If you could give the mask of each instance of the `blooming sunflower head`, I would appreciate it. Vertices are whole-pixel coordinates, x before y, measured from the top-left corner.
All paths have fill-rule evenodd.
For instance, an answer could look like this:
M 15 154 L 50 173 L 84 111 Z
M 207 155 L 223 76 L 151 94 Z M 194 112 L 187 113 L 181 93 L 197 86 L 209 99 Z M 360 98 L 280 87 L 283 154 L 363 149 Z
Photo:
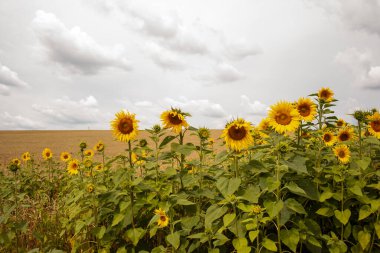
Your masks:
M 260 214 L 263 210 L 263 208 L 259 205 L 255 204 L 254 206 L 253 204 L 252 211 L 253 213 L 257 215 L 258 214 Z
M 186 128 L 190 127 L 185 118 L 188 116 L 192 116 L 190 114 L 182 112 L 180 109 L 176 108 L 172 108 L 171 110 L 165 111 L 162 113 L 160 117 L 164 128 L 171 128 L 174 133 L 178 134 L 182 131 L 182 127 Z
M 354 129 L 350 127 L 346 126 L 346 127 L 340 129 L 337 135 L 338 140 L 339 142 L 348 141 L 355 139 Z
M 244 119 L 239 118 L 231 122 L 227 123 L 227 124 L 221 136 L 225 141 L 228 147 L 233 150 L 236 151 L 240 151 L 243 149 L 247 149 L 253 142 L 253 138 L 250 133 L 252 128 L 250 122 L 244 120 Z
M 44 160 L 48 160 L 52 158 L 53 154 L 51 150 L 49 148 L 45 148 L 42 153 L 42 156 Z
M 83 162 L 83 165 L 87 168 L 91 168 L 93 165 L 93 160 L 92 162 L 91 158 L 87 157 Z
M 102 141 L 98 141 L 98 143 L 94 146 L 94 150 L 98 151 L 99 152 L 105 151 L 104 150 L 105 146 L 103 142 Z
M 112 127 L 114 137 L 118 140 L 123 142 L 127 142 L 136 138 L 138 134 L 138 120 L 135 119 L 135 114 L 123 111 L 121 111 L 115 114 L 116 118 L 111 122 L 111 129 Z
M 154 211 L 155 215 L 159 216 L 158 217 L 157 221 L 157 225 L 161 228 L 168 226 L 169 222 L 169 218 L 166 214 L 165 211 L 160 208 Z
M 13 159 L 12 159 L 11 163 L 15 165 L 20 166 L 21 164 L 21 163 L 20 159 L 16 158 L 15 158 Z
M 330 146 L 334 145 L 334 144 L 336 141 L 336 137 L 332 132 L 328 131 L 327 131 L 323 133 L 322 138 L 322 139 L 326 146 Z
M 330 88 L 326 88 L 324 87 L 319 90 L 318 95 L 319 100 L 324 102 L 327 103 L 331 102 L 333 99 L 334 93 Z
M 367 116 L 368 121 L 369 119 L 368 129 L 369 133 L 379 139 L 380 139 L 380 114 L 377 112 L 376 112 L 372 114 L 374 115 Z
M 26 152 L 22 154 L 22 160 L 26 162 L 30 160 L 31 160 L 31 156 L 29 152 Z
M 84 151 L 84 155 L 88 157 L 93 157 L 94 155 L 94 151 L 91 149 L 86 150 Z
M 67 172 L 71 175 L 75 175 L 79 173 L 80 163 L 77 159 L 74 159 L 70 160 L 70 161 L 67 166 Z
M 338 128 L 345 127 L 347 123 L 342 119 L 341 118 L 337 120 L 336 123 L 335 123 Z
M 269 125 L 277 132 L 282 134 L 286 132 L 292 132 L 296 130 L 299 126 L 300 122 L 300 116 L 297 109 L 295 109 L 291 102 L 281 101 L 269 107 L 271 108 L 268 115 L 269 119 Z
M 98 164 L 95 166 L 95 170 L 99 172 L 103 170 L 104 169 L 104 165 L 102 164 Z
M 349 162 L 350 158 L 350 151 L 348 147 L 348 146 L 343 144 L 343 145 L 336 146 L 333 150 L 333 151 L 335 155 L 338 159 L 340 163 L 345 164 L 347 164 Z
M 315 103 L 309 98 L 299 98 L 299 99 L 296 104 L 296 107 L 300 116 L 302 120 L 309 122 L 314 120 L 314 119 L 317 114 L 317 109 Z
M 62 152 L 60 155 L 60 157 L 61 161 L 66 162 L 68 162 L 71 158 L 71 154 L 67 152 Z

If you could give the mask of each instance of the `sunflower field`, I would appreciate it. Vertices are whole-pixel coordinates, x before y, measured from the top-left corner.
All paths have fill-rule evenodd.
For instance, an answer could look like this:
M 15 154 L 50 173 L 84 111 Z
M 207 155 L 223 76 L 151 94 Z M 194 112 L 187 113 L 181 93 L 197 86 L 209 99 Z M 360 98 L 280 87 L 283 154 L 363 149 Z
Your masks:
M 351 125 L 334 115 L 335 100 L 333 91 L 322 87 L 319 92 L 294 102 L 280 101 L 269 108 L 267 116 L 256 127 L 241 117 L 227 123 L 219 140 L 211 139 L 209 128 L 194 128 L 186 122 L 191 115 L 176 107 L 161 113 L 161 124 L 148 129 L 149 139 L 139 139 L 138 115 L 125 111 L 117 112 L 111 126 L 115 140 L 125 142 L 125 151 L 117 156 L 107 157 L 107 147 L 100 141 L 90 148 L 85 140 L 78 145 L 78 150 L 62 152 L 59 158 L 48 147 L 42 151 L 41 161 L 28 152 L 10 161 L 6 170 L 0 171 L 0 252 L 133 252 L 140 253 L 181 252 L 238 253 L 261 252 L 329 252 L 333 253 L 354 252 L 380 252 L 380 114 L 377 109 L 352 113 L 355 124 Z M 197 142 L 185 142 L 188 135 L 196 136 Z

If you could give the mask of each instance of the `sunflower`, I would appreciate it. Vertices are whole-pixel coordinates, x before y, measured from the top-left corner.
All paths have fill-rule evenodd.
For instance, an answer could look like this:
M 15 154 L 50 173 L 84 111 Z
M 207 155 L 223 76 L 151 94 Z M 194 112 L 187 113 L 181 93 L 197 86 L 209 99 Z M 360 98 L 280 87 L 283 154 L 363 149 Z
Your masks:
M 26 162 L 30 160 L 31 160 L 31 156 L 29 152 L 25 152 L 24 154 L 23 152 L 22 159 L 22 160 Z
M 46 160 L 51 159 L 53 155 L 52 151 L 48 148 L 45 148 L 42 153 L 42 156 L 44 160 Z
M 332 132 L 328 131 L 324 132 L 324 133 L 322 137 L 322 141 L 323 140 L 326 146 L 330 146 L 334 145 L 334 144 L 336 141 L 336 136 L 334 136 Z
M 368 130 L 370 134 L 371 134 L 377 138 L 380 139 L 380 114 L 377 112 L 376 111 L 373 115 L 369 116 L 367 116 L 367 119 L 370 121 L 369 124 Z
M 334 92 L 329 88 L 324 88 L 324 87 L 319 90 L 318 95 L 319 100 L 324 102 L 327 103 L 331 102 L 333 100 Z
M 135 114 L 123 111 L 121 111 L 115 114 L 116 118 L 111 122 L 111 129 L 112 127 L 114 137 L 118 140 L 123 142 L 127 142 L 136 138 L 138 134 L 138 124 L 137 124 L 139 121 L 135 119 Z
M 21 165 L 21 161 L 17 158 L 13 158 L 15 159 L 12 159 L 11 164 L 13 164 L 17 166 L 20 166 Z
M 299 126 L 300 122 L 300 116 L 297 110 L 298 109 L 295 109 L 291 103 L 285 101 L 281 101 L 276 104 L 271 106 L 268 117 L 269 117 L 269 124 L 275 131 L 279 133 L 292 132 L 296 130 Z
M 165 111 L 162 113 L 160 117 L 164 128 L 171 128 L 174 133 L 178 134 L 182 131 L 182 127 L 187 128 L 189 127 L 189 125 L 185 119 L 186 116 L 190 116 L 190 114 L 182 112 L 181 110 L 176 108 L 172 108 L 171 110 Z
M 157 221 L 157 225 L 161 228 L 168 226 L 169 221 L 169 217 L 166 215 L 165 211 L 160 208 L 154 211 L 155 215 L 158 215 L 159 216 Z
M 257 215 L 258 214 L 259 214 L 264 210 L 260 205 L 256 204 L 254 206 L 253 204 L 252 211 L 253 213 Z
M 350 127 L 344 127 L 339 130 L 337 137 L 339 142 L 347 141 L 351 140 L 355 138 L 354 131 L 354 129 Z
M 84 162 L 83 160 L 83 165 L 87 168 L 91 168 L 93 166 L 93 162 L 92 162 L 91 158 L 85 158 Z
M 61 161 L 66 162 L 68 162 L 71 158 L 71 157 L 70 153 L 66 152 L 62 152 L 60 155 L 60 157 Z
M 105 147 L 103 142 L 101 141 L 99 141 L 94 147 L 95 150 L 99 152 L 105 151 L 104 150 Z
M 339 160 L 342 164 L 347 164 L 349 162 L 350 158 L 350 151 L 347 145 L 338 145 L 340 146 L 336 146 L 333 150 L 335 155 Z
M 212 148 L 213 144 L 214 146 L 215 140 L 211 137 L 207 139 L 207 145 L 211 146 Z
M 90 183 L 91 184 L 87 184 L 86 189 L 89 193 L 92 193 L 93 192 L 95 187 L 94 186 L 94 185 Z
M 94 151 L 91 149 L 86 150 L 84 151 L 84 155 L 88 157 L 93 157 L 94 155 Z
M 208 140 L 206 139 L 210 138 L 210 131 L 209 129 L 205 127 L 202 127 L 198 129 L 197 133 L 200 139 L 203 140 Z
M 269 130 L 270 126 L 270 119 L 268 118 L 263 118 L 259 124 L 258 127 L 259 130 L 264 131 Z
M 346 125 L 347 123 L 342 119 L 338 119 L 336 122 L 336 126 L 340 128 L 341 127 L 347 126 Z
M 239 118 L 227 124 L 221 136 L 229 147 L 231 149 L 237 151 L 248 148 L 253 142 L 253 139 L 250 132 L 251 132 L 251 124 L 243 119 Z
M 70 175 L 75 175 L 79 173 L 79 166 L 80 162 L 76 159 L 71 160 L 68 164 L 67 169 L 67 170 Z
M 145 160 L 142 158 L 146 158 L 147 156 L 147 154 L 145 150 L 143 150 L 142 149 L 141 154 L 139 157 L 135 152 L 132 152 L 131 159 L 132 157 L 132 163 L 133 163 L 140 166 L 145 164 Z
M 266 144 L 268 143 L 265 139 L 269 138 L 269 136 L 261 131 L 260 132 L 259 127 L 253 127 L 251 133 L 254 140 L 254 143 L 258 145 Z
M 300 115 L 301 119 L 307 122 L 313 121 L 316 115 L 317 115 L 317 111 L 315 103 L 309 98 L 299 98 L 299 100 L 297 102 L 296 107 Z

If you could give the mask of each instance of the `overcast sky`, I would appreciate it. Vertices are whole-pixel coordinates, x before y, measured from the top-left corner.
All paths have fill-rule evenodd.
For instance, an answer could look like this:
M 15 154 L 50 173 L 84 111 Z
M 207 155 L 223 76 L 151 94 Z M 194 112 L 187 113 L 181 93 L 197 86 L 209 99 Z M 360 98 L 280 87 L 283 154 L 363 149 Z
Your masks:
M 229 119 L 242 117 L 256 124 L 264 117 L 269 106 L 279 100 L 293 101 L 317 91 L 322 87 L 330 87 L 335 93 L 338 100 L 336 109 L 337 115 L 347 120 L 351 119 L 347 114 L 358 108 L 368 109 L 380 106 L 380 0 L 333 0 L 329 1 L 297 0 L 134 0 L 0 0 L 0 129 L 109 129 L 109 124 L 117 111 L 124 109 L 137 114 L 141 130 L 159 122 L 160 113 L 172 107 L 179 107 L 193 116 L 187 120 L 195 127 L 222 128 Z

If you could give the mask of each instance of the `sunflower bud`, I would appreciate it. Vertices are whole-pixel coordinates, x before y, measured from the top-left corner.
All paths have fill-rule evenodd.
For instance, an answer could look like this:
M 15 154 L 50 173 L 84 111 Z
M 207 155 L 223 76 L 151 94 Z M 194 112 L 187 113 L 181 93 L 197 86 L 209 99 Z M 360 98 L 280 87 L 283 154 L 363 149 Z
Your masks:
M 160 133 L 162 129 L 160 125 L 158 124 L 157 124 L 153 126 L 152 129 L 155 134 L 156 134 Z
M 288 143 L 284 142 L 280 142 L 277 146 L 277 151 L 279 151 L 281 153 L 287 153 L 289 151 L 289 147 Z
M 207 140 L 210 136 L 210 130 L 208 128 L 202 127 L 198 129 L 197 133 L 200 139 L 203 140 Z
M 15 173 L 20 169 L 19 165 L 12 163 L 8 166 L 8 167 L 10 171 L 11 171 Z
M 81 150 L 82 151 L 87 148 L 87 146 L 86 142 L 82 141 L 79 145 L 79 146 Z
M 147 146 L 147 142 L 146 139 L 141 139 L 139 142 L 139 146 L 142 147 L 143 147 Z

